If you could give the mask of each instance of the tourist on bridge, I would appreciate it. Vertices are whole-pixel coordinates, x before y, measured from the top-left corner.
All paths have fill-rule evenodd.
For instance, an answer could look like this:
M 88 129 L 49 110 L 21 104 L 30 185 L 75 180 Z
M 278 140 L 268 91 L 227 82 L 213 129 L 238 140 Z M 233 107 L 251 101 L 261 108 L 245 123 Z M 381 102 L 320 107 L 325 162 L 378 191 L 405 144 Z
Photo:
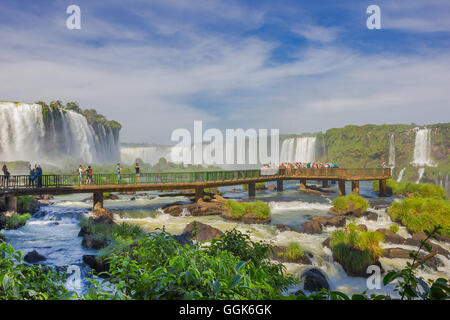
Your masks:
M 31 163 L 29 166 L 30 175 L 29 173 L 29 185 L 30 187 L 34 186 L 36 177 L 36 173 L 34 168 L 31 167 Z
M 92 177 L 93 171 L 91 167 L 92 166 L 89 166 L 85 169 L 86 173 L 86 184 L 91 184 L 92 182 Z
M 140 168 L 139 163 L 136 163 L 135 166 L 135 171 L 138 184 L 140 183 Z
M 37 183 L 37 187 L 42 187 L 42 169 L 39 164 L 36 169 Z
M 2 184 L 4 187 L 8 187 L 9 180 L 10 176 L 10 173 L 7 168 L 6 164 L 4 164 L 2 168 L 3 174 Z
M 84 170 L 81 164 L 80 164 L 78 169 L 79 185 L 81 186 L 83 180 L 83 176 Z
M 121 172 L 120 163 L 118 163 L 116 167 L 116 174 L 117 180 L 117 184 L 120 184 L 121 176 Z

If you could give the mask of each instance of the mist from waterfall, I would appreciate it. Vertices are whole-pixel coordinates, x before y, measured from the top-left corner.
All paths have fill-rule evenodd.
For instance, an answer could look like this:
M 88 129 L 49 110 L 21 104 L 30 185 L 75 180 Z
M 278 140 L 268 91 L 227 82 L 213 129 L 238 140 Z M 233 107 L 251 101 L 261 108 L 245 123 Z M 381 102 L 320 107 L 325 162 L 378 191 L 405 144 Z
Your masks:
M 418 129 L 416 133 L 414 155 L 412 164 L 416 166 L 434 166 L 430 158 L 431 152 L 431 138 L 430 134 L 429 134 L 431 130 L 427 128 L 422 129 Z
M 46 113 L 48 118 L 44 121 L 42 106 L 38 104 L 8 103 L 0 103 L 0 159 L 4 161 L 14 161 L 19 160 L 52 164 L 58 164 L 67 159 L 80 159 L 89 163 L 104 163 L 119 160 L 119 153 L 118 142 L 114 136 L 112 129 L 104 126 L 99 126 L 100 132 L 96 132 L 84 116 L 76 112 L 67 110 L 60 110 Z

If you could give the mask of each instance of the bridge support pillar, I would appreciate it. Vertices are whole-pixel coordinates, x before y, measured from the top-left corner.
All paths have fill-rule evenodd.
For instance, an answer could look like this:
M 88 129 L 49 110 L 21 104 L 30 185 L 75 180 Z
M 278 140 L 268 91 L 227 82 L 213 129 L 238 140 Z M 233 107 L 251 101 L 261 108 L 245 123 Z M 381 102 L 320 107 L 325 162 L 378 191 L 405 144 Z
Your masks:
M 327 188 L 329 185 L 328 180 L 322 180 L 322 186 L 323 188 Z
M 338 195 L 341 196 L 345 195 L 345 180 L 339 180 L 338 183 Z
M 256 193 L 256 186 L 255 182 L 252 182 L 248 183 L 248 196 L 251 197 L 255 197 Z
M 306 190 L 306 179 L 300 179 L 300 190 Z
M 5 202 L 6 212 L 9 213 L 17 213 L 17 196 L 13 195 L 9 195 L 11 196 L 5 196 Z
M 386 181 L 385 179 L 381 179 L 380 181 L 379 179 L 379 196 L 381 197 L 385 197 L 386 195 Z
M 352 193 L 359 194 L 359 181 L 352 181 Z
M 203 198 L 204 194 L 204 192 L 203 188 L 198 187 L 196 188 L 195 189 L 195 201 L 199 201 L 198 200 Z
M 281 179 L 277 180 L 277 191 L 283 191 L 283 181 L 284 180 Z
M 335 185 L 336 184 L 336 180 L 331 180 L 331 184 Z
M 103 192 L 94 192 L 93 195 L 93 210 L 96 211 L 100 211 L 104 209 L 103 206 Z

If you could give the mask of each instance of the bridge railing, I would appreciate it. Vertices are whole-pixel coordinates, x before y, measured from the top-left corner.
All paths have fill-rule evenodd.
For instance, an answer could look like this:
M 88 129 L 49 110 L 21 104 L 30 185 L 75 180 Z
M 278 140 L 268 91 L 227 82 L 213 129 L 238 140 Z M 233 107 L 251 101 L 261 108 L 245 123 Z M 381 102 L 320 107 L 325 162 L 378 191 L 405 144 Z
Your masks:
M 115 174 L 93 174 L 91 184 L 96 185 L 127 184 L 147 184 L 170 183 L 184 183 L 231 180 L 262 177 L 260 170 L 236 170 L 232 171 L 220 171 L 186 172 L 155 173 L 127 174 L 121 174 L 120 178 Z M 314 169 L 310 168 L 292 169 L 281 168 L 275 175 L 314 178 L 314 177 L 332 179 L 345 179 L 371 177 L 390 177 L 390 169 L 379 168 L 363 169 L 323 168 Z M 78 175 L 75 174 L 71 175 L 44 175 L 40 178 L 31 181 L 28 175 L 12 175 L 6 180 L 4 176 L 0 176 L 0 189 L 5 190 L 42 187 L 47 188 L 86 185 L 86 175 L 83 175 L 81 181 Z

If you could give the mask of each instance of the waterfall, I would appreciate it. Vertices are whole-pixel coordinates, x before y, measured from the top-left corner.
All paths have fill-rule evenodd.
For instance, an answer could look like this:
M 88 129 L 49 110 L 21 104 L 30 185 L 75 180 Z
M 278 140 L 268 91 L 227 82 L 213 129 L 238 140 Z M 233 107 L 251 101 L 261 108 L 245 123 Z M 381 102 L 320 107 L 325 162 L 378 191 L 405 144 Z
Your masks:
M 283 141 L 281 149 L 280 160 L 280 162 L 292 162 L 294 161 L 295 151 L 294 147 L 295 141 L 294 137 Z
M 416 182 L 417 183 L 419 183 L 422 178 L 422 177 L 424 173 L 425 168 L 424 167 L 420 167 L 418 170 L 418 178 Z
M 394 136 L 392 133 L 390 138 L 389 155 L 389 166 L 392 168 L 396 167 L 395 166 L 395 145 Z
M 127 164 L 134 164 L 135 160 L 139 158 L 145 163 L 153 165 L 157 163 L 160 158 L 164 158 L 169 161 L 172 161 L 171 156 L 171 150 L 175 147 L 165 146 L 158 146 L 136 147 L 132 147 L 124 146 L 120 148 L 120 153 L 121 161 Z
M 414 153 L 414 156 L 412 164 L 416 166 L 434 166 L 430 158 L 431 150 L 431 136 L 429 135 L 430 129 L 425 128 L 423 129 L 418 129 L 416 133 Z
M 314 162 L 315 160 L 315 149 L 316 137 L 300 137 L 302 138 L 297 138 L 297 143 L 294 162 L 295 161 L 302 162 Z
M 402 168 L 397 179 L 397 182 L 400 182 L 402 180 L 405 169 L 404 167 L 403 170 Z
M 119 160 L 118 136 L 114 136 L 113 130 L 100 124 L 95 129 L 90 125 L 85 117 L 77 112 L 60 109 L 45 112 L 45 116 L 41 105 L 33 104 L 2 102 L 0 106 L 0 158 L 5 161 L 21 160 L 40 163 L 60 163 L 68 159 L 80 159 L 89 163 L 104 163 Z

